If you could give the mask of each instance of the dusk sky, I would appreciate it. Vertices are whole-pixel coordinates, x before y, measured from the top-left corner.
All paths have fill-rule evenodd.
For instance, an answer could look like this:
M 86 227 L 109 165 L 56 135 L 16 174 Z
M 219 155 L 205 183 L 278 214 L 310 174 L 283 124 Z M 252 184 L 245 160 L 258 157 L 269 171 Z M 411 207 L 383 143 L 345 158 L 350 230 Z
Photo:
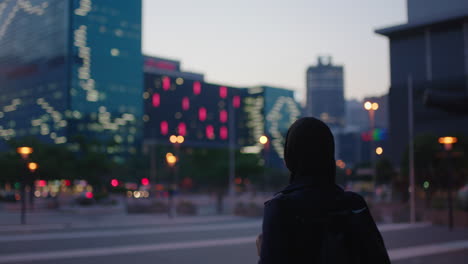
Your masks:
M 345 97 L 361 99 L 366 96 L 380 95 L 388 92 L 389 82 L 389 55 L 387 39 L 374 33 L 374 29 L 406 22 L 406 0 L 400 0 L 266 0 L 238 0 L 234 1 L 208 0 L 175 0 L 169 1 L 143 0 L 143 50 L 145 54 L 181 60 L 183 70 L 205 73 L 206 81 L 241 87 L 248 87 L 258 85 L 269 85 L 297 90 L 296 96 L 302 101 L 305 93 L 305 72 L 308 66 L 316 64 L 316 56 L 321 55 L 332 55 L 335 64 L 345 65 Z

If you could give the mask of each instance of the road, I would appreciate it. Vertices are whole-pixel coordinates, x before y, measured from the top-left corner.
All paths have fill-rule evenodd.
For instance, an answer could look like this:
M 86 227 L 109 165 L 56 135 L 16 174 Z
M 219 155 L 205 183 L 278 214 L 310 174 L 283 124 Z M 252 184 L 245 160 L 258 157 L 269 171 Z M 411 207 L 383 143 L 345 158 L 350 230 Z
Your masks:
M 157 263 L 166 264 L 202 263 L 206 264 L 217 263 L 229 264 L 248 263 L 256 263 L 255 236 L 259 233 L 261 224 L 260 219 L 229 217 L 205 217 L 184 219 L 151 222 L 147 221 L 136 224 L 127 222 L 111 221 L 106 225 L 101 223 L 98 227 L 91 225 L 41 225 L 21 227 L 0 225 L 0 263 L 36 263 L 40 264 L 51 263 L 78 264 L 127 263 Z M 444 227 L 435 227 L 428 224 L 392 224 L 379 226 L 383 235 L 393 263 L 403 264 L 416 263 L 430 264 L 435 263 L 468 263 L 468 229 L 457 229 L 451 232 Z

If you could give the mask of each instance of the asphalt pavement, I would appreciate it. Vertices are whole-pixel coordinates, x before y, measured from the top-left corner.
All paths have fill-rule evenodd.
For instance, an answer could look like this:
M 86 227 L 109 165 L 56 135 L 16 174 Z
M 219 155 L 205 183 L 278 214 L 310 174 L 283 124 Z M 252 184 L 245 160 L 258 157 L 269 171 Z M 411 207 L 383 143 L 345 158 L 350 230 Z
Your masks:
M 191 217 L 181 217 L 174 219 L 150 216 L 138 216 L 123 221 L 124 216 L 110 215 L 97 221 L 75 224 L 39 224 L 26 226 L 10 225 L 0 225 L 0 263 L 56 263 L 77 264 L 110 263 L 114 264 L 125 263 L 153 263 L 166 264 L 202 263 L 206 264 L 219 263 L 225 264 L 244 263 L 256 263 L 258 259 L 254 241 L 261 228 L 261 219 L 243 218 L 231 216 Z M 393 224 L 379 225 L 393 263 L 403 264 L 416 263 L 432 264 L 441 263 L 466 264 L 468 260 L 468 229 L 456 229 L 449 232 L 446 227 L 433 226 L 426 223 L 413 224 Z

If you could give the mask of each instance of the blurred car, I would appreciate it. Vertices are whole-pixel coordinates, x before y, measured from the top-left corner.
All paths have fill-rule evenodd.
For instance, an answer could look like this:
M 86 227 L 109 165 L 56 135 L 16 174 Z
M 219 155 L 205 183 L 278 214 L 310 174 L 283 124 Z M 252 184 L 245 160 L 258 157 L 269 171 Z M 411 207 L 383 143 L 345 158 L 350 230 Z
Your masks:
M 1 191 L 0 194 L 0 201 L 9 202 L 16 202 L 17 200 L 17 198 L 15 192 L 9 191 Z
M 92 205 L 96 203 L 95 199 L 94 198 L 94 194 L 91 192 L 85 192 L 81 193 L 75 198 L 75 202 L 80 205 L 85 206 Z

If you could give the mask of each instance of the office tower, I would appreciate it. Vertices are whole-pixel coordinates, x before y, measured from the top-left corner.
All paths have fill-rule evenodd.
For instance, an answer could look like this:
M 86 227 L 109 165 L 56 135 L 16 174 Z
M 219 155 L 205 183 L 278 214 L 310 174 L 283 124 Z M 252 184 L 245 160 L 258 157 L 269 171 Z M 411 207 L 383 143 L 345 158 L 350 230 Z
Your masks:
M 142 70 L 143 64 L 141 52 L 141 1 L 114 0 L 110 1 L 75 0 L 68 1 L 58 0 L 6 0 L 0 3 L 0 85 L 2 91 L 0 95 L 0 143 L 4 148 L 6 139 L 34 136 L 45 142 L 61 144 L 68 143 L 71 148 L 76 149 L 74 142 L 77 137 L 95 138 L 104 142 L 115 141 L 116 145 L 105 149 L 117 157 L 136 152 L 141 136 L 141 121 L 143 113 L 143 103 L 141 98 L 143 77 Z
M 344 126 L 345 111 L 344 88 L 343 66 L 333 65 L 331 57 L 318 57 L 317 65 L 307 68 L 306 85 L 307 89 L 306 110 L 305 112 L 307 116 L 312 116 L 320 119 L 332 127 L 339 128 Z

